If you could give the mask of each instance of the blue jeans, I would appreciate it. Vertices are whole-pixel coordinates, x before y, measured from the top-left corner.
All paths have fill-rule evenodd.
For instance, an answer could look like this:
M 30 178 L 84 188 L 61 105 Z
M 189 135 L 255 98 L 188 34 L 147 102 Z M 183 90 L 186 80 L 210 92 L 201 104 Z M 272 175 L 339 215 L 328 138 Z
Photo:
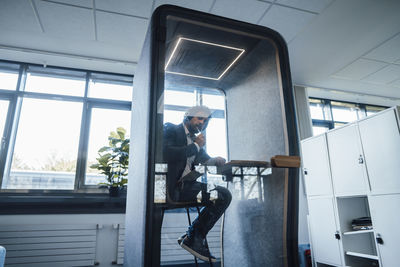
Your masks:
M 212 190 L 217 190 L 218 198 L 214 201 L 206 200 L 201 203 L 205 206 L 201 209 L 200 213 L 189 227 L 187 233 L 190 239 L 193 235 L 205 238 L 207 234 L 212 228 L 228 207 L 232 199 L 232 195 L 228 189 L 220 186 L 218 186 Z M 197 196 L 200 191 L 206 191 L 207 185 L 203 183 L 197 182 L 186 182 L 183 187 L 180 191 L 179 196 L 179 201 L 195 201 Z

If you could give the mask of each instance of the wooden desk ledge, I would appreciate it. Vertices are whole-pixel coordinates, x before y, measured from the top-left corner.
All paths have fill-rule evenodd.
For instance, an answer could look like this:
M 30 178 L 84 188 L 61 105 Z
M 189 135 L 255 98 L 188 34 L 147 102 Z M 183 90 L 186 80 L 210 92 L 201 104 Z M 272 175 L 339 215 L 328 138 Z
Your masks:
M 272 165 L 268 162 L 264 161 L 244 160 L 231 160 L 225 164 L 225 166 L 232 167 L 259 167 L 270 168 L 271 166 Z
M 301 160 L 299 156 L 291 156 L 281 155 L 277 155 L 273 157 L 272 156 L 270 161 L 273 168 L 299 168 L 301 163 Z

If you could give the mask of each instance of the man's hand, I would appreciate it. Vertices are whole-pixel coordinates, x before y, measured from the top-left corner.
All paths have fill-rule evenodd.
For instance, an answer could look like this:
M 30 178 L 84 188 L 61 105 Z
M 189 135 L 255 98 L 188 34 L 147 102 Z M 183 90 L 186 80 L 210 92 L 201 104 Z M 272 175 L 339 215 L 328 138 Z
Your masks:
M 221 166 L 225 164 L 226 162 L 227 161 L 223 158 L 221 157 L 216 157 L 215 160 L 216 160 L 215 165 L 217 166 Z
M 199 134 L 194 141 L 196 144 L 197 142 L 197 146 L 198 144 L 201 149 L 205 144 L 205 139 L 203 134 Z

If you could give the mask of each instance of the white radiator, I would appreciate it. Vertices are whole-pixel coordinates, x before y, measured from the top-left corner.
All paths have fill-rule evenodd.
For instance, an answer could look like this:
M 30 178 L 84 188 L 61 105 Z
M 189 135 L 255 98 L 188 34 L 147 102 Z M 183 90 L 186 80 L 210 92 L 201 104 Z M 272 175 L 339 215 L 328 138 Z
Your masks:
M 114 227 L 114 228 L 118 228 L 118 232 L 117 251 L 117 257 L 116 264 L 118 264 L 122 265 L 124 261 L 124 249 L 125 231 L 125 224 L 119 224 Z
M 97 228 L 97 224 L 73 225 L 0 225 L 0 244 L 5 247 L 7 251 L 5 265 L 7 267 L 47 267 L 70 266 L 91 266 L 95 265 L 96 248 Z

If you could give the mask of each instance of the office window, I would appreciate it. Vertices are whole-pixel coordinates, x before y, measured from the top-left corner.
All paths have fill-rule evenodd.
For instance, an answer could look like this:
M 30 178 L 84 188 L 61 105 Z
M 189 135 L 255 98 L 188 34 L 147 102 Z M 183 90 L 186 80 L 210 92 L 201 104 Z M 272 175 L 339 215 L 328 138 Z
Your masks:
M 331 105 L 332 115 L 334 121 L 347 122 L 351 122 L 361 118 L 360 109 L 356 104 L 350 103 L 346 103 L 334 101 L 331 101 Z
M 0 99 L 0 139 L 0 155 L 3 148 L 4 141 L 4 137 L 3 137 L 6 120 L 7 113 L 9 105 L 9 101 Z
M 202 95 L 202 100 L 203 104 L 212 109 L 215 109 L 224 110 L 225 106 L 225 97 L 222 93 L 218 92 L 215 92 L 219 94 L 206 94 L 206 93 Z
M 62 72 L 57 69 L 46 68 L 46 69 L 41 68 L 37 67 L 29 67 L 28 70 L 26 81 L 25 91 L 29 92 L 33 92 L 51 94 L 65 95 L 74 96 L 83 96 L 85 89 L 85 72 L 70 71 L 66 71 Z
M 91 117 L 89 141 L 86 172 L 85 185 L 96 185 L 102 182 L 105 182 L 105 176 L 101 174 L 97 169 L 90 168 L 91 165 L 97 163 L 96 158 L 99 158 L 98 151 L 99 149 L 105 146 L 109 146 L 109 142 L 108 138 L 111 132 L 116 132 L 117 127 L 123 127 L 126 131 L 126 137 L 130 137 L 130 111 L 126 110 L 113 110 L 102 108 L 93 108 Z
M 325 118 L 324 104 L 322 100 L 318 99 L 310 99 L 309 101 L 309 105 L 311 116 L 313 119 L 324 120 Z
M 101 74 L 92 74 L 89 85 L 89 92 L 88 96 L 94 98 L 109 99 L 116 100 L 131 101 L 132 99 L 132 82 L 130 77 L 126 77 L 126 78 L 115 75 Z
M 309 105 L 312 122 L 313 131 L 313 135 L 317 135 L 327 131 L 334 128 L 340 127 L 350 122 L 358 120 L 367 116 L 369 116 L 385 109 L 387 107 L 368 105 L 357 103 L 344 102 L 333 100 L 313 98 L 309 98 Z
M 19 74 L 19 65 L 17 64 L 5 64 L 1 62 L 0 63 L 0 90 L 16 90 Z
M 185 111 L 167 110 L 168 109 L 164 110 L 164 123 L 169 122 L 174 124 L 178 124 L 182 123 Z
M 385 109 L 384 107 L 376 106 L 374 106 L 366 105 L 366 112 L 367 116 L 369 116 L 379 112 Z
M 318 135 L 323 133 L 329 130 L 329 127 L 325 126 L 315 126 L 311 127 L 313 128 L 313 135 Z
M 210 121 L 207 128 L 207 144 L 206 142 L 207 149 L 207 153 L 212 157 L 220 156 L 226 159 L 227 159 L 227 144 L 226 135 L 227 137 L 226 128 L 226 123 L 225 118 L 214 118 L 210 120 Z
M 199 88 L 190 91 L 186 89 L 181 91 L 177 89 L 169 90 L 168 89 L 164 91 L 164 123 L 169 122 L 175 124 L 179 124 L 183 122 L 185 111 L 189 108 L 195 105 L 204 105 L 212 110 L 212 118 L 209 122 L 206 132 L 206 147 L 207 153 L 211 156 L 220 156 L 227 158 L 226 130 L 225 109 L 225 97 L 223 93 L 216 89 L 207 89 Z
M 196 104 L 196 96 L 194 92 L 195 91 L 189 91 L 169 90 L 165 90 L 164 94 L 164 104 L 167 105 L 172 105 L 190 107 Z
M 3 189 L 74 189 L 74 184 L 79 141 L 80 123 L 82 112 L 82 103 L 67 102 L 59 101 L 24 98 L 22 105 L 15 145 L 10 172 L 5 174 L 5 178 L 3 184 Z
M 97 152 L 101 147 L 108 143 L 108 136 L 119 127 L 126 128 L 128 137 L 130 129 L 130 117 L 132 90 L 132 76 L 102 73 L 53 67 L 45 67 L 29 64 L 4 62 L 0 62 L 0 132 L 2 136 L 2 144 L 0 152 L 0 189 L 20 193 L 34 191 L 43 193 L 60 190 L 67 192 L 88 192 L 89 187 L 91 192 L 100 192 L 98 183 L 104 180 L 104 176 L 100 175 L 94 170 L 89 168 L 89 164 L 96 160 Z M 19 80 L 27 82 L 21 84 L 20 88 L 16 88 Z

